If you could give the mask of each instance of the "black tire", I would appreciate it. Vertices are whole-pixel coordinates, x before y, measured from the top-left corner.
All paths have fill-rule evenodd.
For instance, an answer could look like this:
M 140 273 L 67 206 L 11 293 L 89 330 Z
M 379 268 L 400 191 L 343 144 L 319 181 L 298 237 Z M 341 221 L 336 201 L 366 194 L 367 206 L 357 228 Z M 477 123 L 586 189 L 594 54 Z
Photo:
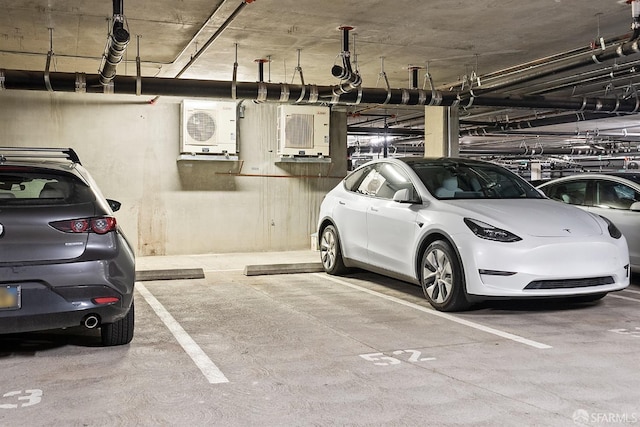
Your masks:
M 339 239 L 336 229 L 333 225 L 327 225 L 322 231 L 320 242 L 320 252 L 322 265 L 326 273 L 333 275 L 340 275 L 345 273 L 347 269 L 346 268 L 343 261 Z
M 123 318 L 113 323 L 105 324 L 101 325 L 101 340 L 103 346 L 116 346 L 130 343 L 134 334 L 134 320 L 135 314 L 133 301 L 131 307 L 131 308 Z
M 462 273 L 461 262 L 449 243 L 445 241 L 439 240 L 431 243 L 424 252 L 421 262 L 421 284 L 425 297 L 436 310 L 445 312 L 460 311 L 468 308 L 470 304 L 466 298 L 464 277 Z

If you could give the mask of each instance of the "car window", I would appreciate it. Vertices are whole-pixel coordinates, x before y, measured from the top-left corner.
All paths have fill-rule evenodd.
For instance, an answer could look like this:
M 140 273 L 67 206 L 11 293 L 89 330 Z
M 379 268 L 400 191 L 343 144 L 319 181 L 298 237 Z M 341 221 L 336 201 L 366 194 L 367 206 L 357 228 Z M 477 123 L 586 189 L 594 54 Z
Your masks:
M 574 205 L 585 205 L 587 190 L 587 186 L 588 182 L 584 180 L 578 181 L 562 182 L 560 183 L 552 184 L 545 186 L 542 190 L 551 199 Z
M 10 167 L 0 167 L 0 205 L 20 205 L 63 204 L 89 202 L 94 200 L 93 194 L 87 185 L 76 177 L 70 174 L 58 173 L 44 169 L 36 168 Z
M 358 187 L 362 180 L 368 173 L 372 168 L 372 166 L 365 166 L 354 171 L 345 178 L 344 183 L 346 189 L 350 191 L 357 191 Z
M 371 196 L 375 196 L 378 191 L 384 183 L 385 179 L 380 173 L 377 169 L 371 169 L 361 182 L 355 192 L 365 195 Z
M 632 188 L 624 184 L 611 181 L 605 181 L 604 180 L 596 182 L 595 206 L 613 209 L 629 209 L 634 202 L 640 201 L 640 194 Z
M 517 198 L 539 198 L 543 197 L 537 190 L 523 179 L 504 168 L 490 163 L 469 163 L 452 161 L 448 162 L 409 162 L 410 165 L 425 185 L 431 194 L 440 199 L 463 198 L 490 198 L 494 199 Z
M 382 163 L 377 165 L 376 169 L 379 174 L 377 178 L 380 182 L 380 184 L 375 194 L 375 197 L 385 199 L 392 199 L 397 191 L 405 189 L 408 189 L 410 193 L 410 198 L 413 200 L 417 199 L 417 193 L 407 174 L 396 165 L 388 163 Z

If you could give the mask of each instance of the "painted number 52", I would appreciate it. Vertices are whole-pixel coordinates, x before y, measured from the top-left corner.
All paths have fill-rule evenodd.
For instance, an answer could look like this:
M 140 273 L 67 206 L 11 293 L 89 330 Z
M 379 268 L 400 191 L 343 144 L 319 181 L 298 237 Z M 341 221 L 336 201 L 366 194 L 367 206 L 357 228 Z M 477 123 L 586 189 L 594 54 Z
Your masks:
M 380 366 L 384 366 L 400 364 L 402 361 L 397 358 L 391 356 L 387 356 L 382 353 L 372 353 L 368 354 L 361 354 L 360 357 L 368 361 L 373 362 L 373 364 Z M 407 359 L 406 361 L 413 363 L 418 362 L 436 360 L 432 357 L 423 358 L 421 352 L 416 350 L 396 350 L 391 353 L 396 356 L 403 355 L 403 359 Z M 407 358 L 407 354 L 409 357 Z

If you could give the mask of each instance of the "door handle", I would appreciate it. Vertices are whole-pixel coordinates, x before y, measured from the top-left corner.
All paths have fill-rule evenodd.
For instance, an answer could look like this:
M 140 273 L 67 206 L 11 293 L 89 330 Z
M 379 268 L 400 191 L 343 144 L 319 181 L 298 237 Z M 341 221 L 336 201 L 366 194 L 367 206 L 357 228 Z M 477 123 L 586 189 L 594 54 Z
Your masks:
M 370 210 L 374 212 L 378 212 L 378 209 L 374 207 L 371 207 Z
M 343 201 L 339 201 L 339 204 L 341 205 L 345 205 L 347 204 Z

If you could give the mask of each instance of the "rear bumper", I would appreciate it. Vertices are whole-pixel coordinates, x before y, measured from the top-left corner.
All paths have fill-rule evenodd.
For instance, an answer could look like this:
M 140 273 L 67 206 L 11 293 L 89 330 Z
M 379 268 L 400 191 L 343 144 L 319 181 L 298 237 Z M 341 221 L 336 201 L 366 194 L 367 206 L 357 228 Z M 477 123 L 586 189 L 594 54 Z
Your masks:
M 35 265 L 7 266 L 0 267 L 0 286 L 20 286 L 20 307 L 16 309 L 0 309 L 0 334 L 35 331 L 79 326 L 88 315 L 96 315 L 101 323 L 113 323 L 124 317 L 130 309 L 133 298 L 135 271 L 134 258 L 122 253 L 112 260 L 98 260 Z M 95 298 L 114 297 L 119 301 L 106 304 L 96 303 Z
M 129 298 L 128 307 L 126 303 L 103 306 L 97 306 L 79 310 L 72 310 L 72 307 L 68 307 L 62 311 L 37 314 L 22 314 L 5 317 L 6 312 L 0 312 L 0 334 L 29 332 L 80 326 L 90 316 L 96 316 L 98 320 L 98 325 L 115 322 L 123 318 L 128 312 L 131 306 L 132 298 Z

